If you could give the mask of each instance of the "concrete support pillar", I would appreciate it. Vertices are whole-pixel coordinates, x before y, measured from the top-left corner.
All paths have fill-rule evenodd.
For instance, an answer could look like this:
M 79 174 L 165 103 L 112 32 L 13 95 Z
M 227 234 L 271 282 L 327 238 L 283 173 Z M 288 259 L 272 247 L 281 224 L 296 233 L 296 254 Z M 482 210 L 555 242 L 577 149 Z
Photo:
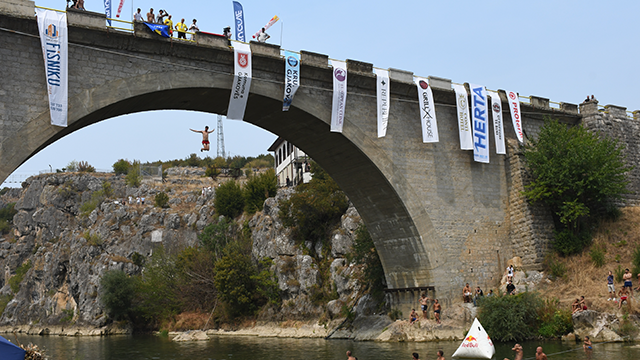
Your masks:
M 35 5 L 34 1 L 30 0 L 0 0 L 0 13 L 17 17 L 34 18 L 35 12 Z
M 598 113 L 598 101 L 596 100 L 594 101 L 584 102 L 579 105 L 580 114 L 584 116 L 586 116 L 593 115 Z

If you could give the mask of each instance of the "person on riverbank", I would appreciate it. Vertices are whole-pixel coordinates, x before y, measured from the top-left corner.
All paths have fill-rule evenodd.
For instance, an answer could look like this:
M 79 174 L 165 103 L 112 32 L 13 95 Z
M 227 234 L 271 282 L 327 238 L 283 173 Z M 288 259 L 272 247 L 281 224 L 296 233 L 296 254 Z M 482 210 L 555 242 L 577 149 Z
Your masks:
M 576 299 L 572 304 L 572 314 L 575 313 L 579 310 L 579 306 L 580 300 L 581 299 L 577 298 Z
M 469 285 L 469 283 L 466 283 L 466 284 L 462 291 L 463 295 L 463 299 L 464 303 L 470 303 L 471 301 L 472 295 L 472 291 Z
M 420 360 L 419 358 L 419 354 L 414 352 L 412 355 L 412 359 L 415 360 Z
M 513 279 L 514 273 L 514 269 L 513 265 L 509 265 L 507 268 L 506 272 L 507 276 L 507 281 L 512 281 Z
M 437 353 L 437 359 L 435 360 L 445 360 L 445 358 L 443 354 L 443 351 L 442 350 L 438 350 Z
M 515 295 L 515 292 L 516 288 L 514 284 L 510 281 L 508 281 L 507 284 L 506 289 L 507 295 Z
M 610 300 L 616 301 L 616 295 L 614 285 L 614 277 L 611 271 L 608 272 L 607 281 L 607 286 L 609 294 L 609 299 L 608 297 L 607 301 L 612 301 Z
M 629 308 L 631 307 L 630 304 L 630 300 L 628 297 L 629 294 L 627 289 L 628 288 L 624 287 L 619 291 L 619 297 L 618 308 L 621 309 L 622 304 L 626 301 Z
M 352 357 L 352 353 L 349 349 L 346 353 L 347 357 L 348 357 L 347 360 L 356 360 L 356 359 L 353 355 Z
M 428 311 L 429 299 L 424 292 L 423 292 L 419 301 L 423 315 L 424 320 L 428 319 L 427 312 Z
M 633 296 L 632 278 L 632 274 L 630 272 L 628 268 L 627 267 L 623 276 L 624 284 L 623 288 L 628 288 L 628 289 L 630 296 Z
M 437 298 L 434 301 L 434 314 L 437 324 L 441 324 L 441 318 L 440 320 L 441 310 L 441 306 Z
M 418 316 L 415 310 L 416 309 L 412 309 L 412 311 L 410 315 L 410 324 L 412 324 L 416 322 Z
M 479 287 L 481 286 L 477 286 L 475 292 L 473 300 L 474 306 L 479 306 L 477 305 L 478 301 L 484 296 L 483 290 Z
M 537 347 L 536 352 L 536 360 L 548 360 L 547 356 L 546 355 L 543 351 L 542 347 Z
M 515 353 L 515 355 L 514 360 L 522 360 L 523 358 L 523 349 L 521 345 L 517 343 L 516 343 L 512 349 Z M 507 358 L 503 359 L 506 360 L 510 360 Z
M 208 131 L 209 127 L 205 125 L 205 129 L 201 131 L 192 129 L 190 129 L 191 131 L 202 134 L 202 141 L 203 147 L 200 152 L 205 151 L 209 151 L 210 149 L 209 134 L 214 132 L 215 130 Z
M 585 336 L 583 342 L 583 350 L 584 348 L 585 352 L 593 350 L 592 349 L 592 343 L 590 340 L 589 336 Z

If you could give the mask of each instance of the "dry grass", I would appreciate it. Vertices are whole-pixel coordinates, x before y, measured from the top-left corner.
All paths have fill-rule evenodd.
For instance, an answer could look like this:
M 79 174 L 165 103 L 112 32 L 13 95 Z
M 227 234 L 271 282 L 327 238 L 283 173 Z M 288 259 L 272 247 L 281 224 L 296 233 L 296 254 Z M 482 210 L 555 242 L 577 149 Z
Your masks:
M 640 244 L 640 208 L 623 208 L 621 217 L 616 221 L 603 221 L 594 236 L 592 245 L 580 254 L 564 258 L 558 260 L 566 265 L 567 273 L 564 279 L 559 279 L 542 287 L 541 291 L 544 295 L 556 297 L 560 300 L 560 305 L 570 308 L 573 301 L 580 296 L 584 296 L 590 309 L 601 311 L 610 311 L 617 310 L 617 303 L 606 300 L 609 296 L 606 284 L 606 279 L 609 271 L 614 272 L 619 265 L 623 268 L 632 269 L 632 257 L 635 250 Z M 605 249 L 605 265 L 599 268 L 593 264 L 589 252 L 593 248 L 598 246 Z M 640 313 L 640 292 L 633 291 L 635 299 L 631 303 L 633 312 Z M 622 283 L 615 283 L 616 292 L 622 288 Z M 634 289 L 640 285 L 637 279 L 633 279 Z
M 163 327 L 164 328 L 170 331 L 183 331 L 197 329 L 202 329 L 206 323 L 209 317 L 209 313 L 191 312 L 187 312 L 176 315 L 174 319 Z

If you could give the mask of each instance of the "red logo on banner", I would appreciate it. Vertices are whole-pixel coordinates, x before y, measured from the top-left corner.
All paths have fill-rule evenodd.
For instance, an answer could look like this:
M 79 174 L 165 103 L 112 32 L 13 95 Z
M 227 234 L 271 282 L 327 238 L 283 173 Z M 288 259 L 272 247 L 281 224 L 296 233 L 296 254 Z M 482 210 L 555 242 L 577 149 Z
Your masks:
M 248 58 L 249 54 L 245 53 L 238 53 L 238 64 L 243 68 L 247 67 L 249 61 Z
M 419 83 L 419 85 L 421 88 L 426 90 L 428 87 L 428 83 L 423 80 L 420 80 Z
M 501 109 L 500 108 L 500 104 L 499 106 L 496 102 L 496 104 L 493 104 L 493 111 L 497 113 L 499 113 Z
M 513 100 L 517 99 L 516 98 L 516 94 L 514 92 L 510 92 L 509 95 L 509 97 Z

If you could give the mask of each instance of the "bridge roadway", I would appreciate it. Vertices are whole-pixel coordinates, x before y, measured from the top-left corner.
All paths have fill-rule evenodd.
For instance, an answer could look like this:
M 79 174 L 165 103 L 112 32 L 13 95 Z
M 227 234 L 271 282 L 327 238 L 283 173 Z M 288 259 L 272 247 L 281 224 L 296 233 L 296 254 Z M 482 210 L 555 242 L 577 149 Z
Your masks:
M 282 112 L 284 61 L 277 46 L 252 42 L 253 76 L 245 121 L 285 138 L 306 152 L 336 180 L 356 207 L 367 225 L 383 264 L 388 287 L 393 290 L 411 289 L 410 294 L 394 293 L 404 310 L 410 306 L 420 288 L 432 287 L 445 304 L 456 298 L 465 282 L 487 286 L 495 286 L 508 258 L 519 255 L 527 268 L 539 268 L 553 228 L 544 210 L 530 206 L 520 195 L 524 181 L 514 131 L 509 120 L 504 122 L 508 145 L 507 155 L 497 155 L 492 143 L 489 164 L 474 163 L 472 152 L 459 150 L 455 99 L 450 80 L 430 77 L 435 97 L 440 143 L 422 144 L 416 88 L 411 72 L 391 69 L 391 96 L 389 124 L 386 138 L 376 138 L 376 86 L 371 64 L 348 59 L 348 92 L 344 133 L 329 132 L 332 91 L 332 72 L 326 55 L 301 51 L 301 86 L 289 112 Z M 0 0 L 0 79 L 0 181 L 4 179 L 23 162 L 60 138 L 91 124 L 125 114 L 154 110 L 177 109 L 226 114 L 233 75 L 233 52 L 221 37 L 199 34 L 196 43 L 172 41 L 154 35 L 142 24 L 136 24 L 134 34 L 105 29 L 104 14 L 69 11 L 69 126 L 65 128 L 50 126 L 42 56 L 32 2 L 25 0 Z M 577 105 L 562 104 L 560 109 L 551 109 L 547 99 L 531 97 L 531 104 L 522 104 L 524 129 L 529 136 L 537 132 L 546 114 L 571 124 L 581 120 Z M 503 108 L 507 109 L 505 95 L 502 91 Z

